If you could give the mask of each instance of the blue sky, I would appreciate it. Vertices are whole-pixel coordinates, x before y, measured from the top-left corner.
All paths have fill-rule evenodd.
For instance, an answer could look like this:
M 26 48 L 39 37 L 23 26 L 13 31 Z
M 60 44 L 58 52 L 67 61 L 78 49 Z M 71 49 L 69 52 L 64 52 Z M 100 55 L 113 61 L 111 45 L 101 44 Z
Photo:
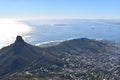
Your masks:
M 120 19 L 120 0 L 0 0 L 0 18 L 26 18 L 33 17 L 31 18 L 38 17 L 43 17 L 53 18 L 51 17 L 60 18 L 79 18 L 83 19 L 85 18 L 90 19 L 88 18 L 93 19 L 101 18 L 104 19 Z

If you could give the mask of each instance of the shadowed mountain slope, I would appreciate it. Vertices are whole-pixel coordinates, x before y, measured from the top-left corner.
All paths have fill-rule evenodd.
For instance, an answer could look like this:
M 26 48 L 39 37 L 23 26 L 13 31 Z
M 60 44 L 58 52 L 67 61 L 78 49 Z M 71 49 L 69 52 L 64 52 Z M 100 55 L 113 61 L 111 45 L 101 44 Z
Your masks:
M 54 54 L 50 54 L 48 53 L 44 54 L 44 51 L 38 47 L 34 46 L 31 45 L 26 43 L 22 38 L 21 36 L 17 36 L 15 43 L 11 44 L 11 45 L 1 49 L 0 52 L 0 75 L 3 75 L 8 73 L 11 72 L 11 73 L 22 69 L 29 66 L 33 65 L 35 61 L 41 60 L 39 61 L 41 65 L 41 66 L 54 64 L 57 64 L 57 61 L 56 56 L 52 55 Z
M 75 39 L 62 42 L 59 44 L 54 46 L 46 47 L 39 47 L 31 45 L 27 43 L 23 40 L 21 36 L 17 36 L 16 41 L 12 44 L 9 46 L 5 47 L 0 50 L 0 76 L 4 75 L 18 71 L 27 69 L 31 69 L 30 70 L 42 67 L 48 67 L 52 65 L 56 65 L 60 67 L 64 67 L 62 66 L 67 62 L 63 61 L 62 62 L 62 58 L 65 57 L 66 54 L 73 54 L 77 55 L 84 54 L 94 54 L 106 52 L 106 51 L 108 44 L 103 42 L 87 39 L 88 38 Z

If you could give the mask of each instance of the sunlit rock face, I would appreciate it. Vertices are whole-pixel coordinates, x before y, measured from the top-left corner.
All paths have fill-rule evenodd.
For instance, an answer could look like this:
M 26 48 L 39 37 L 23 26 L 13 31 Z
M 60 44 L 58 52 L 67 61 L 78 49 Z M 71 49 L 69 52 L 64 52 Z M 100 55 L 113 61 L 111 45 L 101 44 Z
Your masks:
M 0 19 L 0 48 L 1 48 L 10 44 L 11 42 L 12 44 L 14 40 L 17 35 L 20 35 L 24 37 L 24 38 L 28 36 L 27 33 L 28 33 L 32 30 L 31 27 L 18 21 L 17 19 Z

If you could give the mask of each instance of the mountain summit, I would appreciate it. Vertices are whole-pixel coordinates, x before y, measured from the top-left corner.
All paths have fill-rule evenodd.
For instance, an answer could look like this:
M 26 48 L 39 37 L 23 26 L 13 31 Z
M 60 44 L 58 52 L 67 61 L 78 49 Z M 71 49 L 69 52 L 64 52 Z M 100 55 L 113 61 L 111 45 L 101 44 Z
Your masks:
M 15 45 L 13 46 L 17 48 L 20 47 L 18 48 L 25 46 L 26 43 L 25 42 L 22 37 L 23 36 L 17 36 L 15 41 L 13 45 Z
M 24 41 L 22 37 L 23 36 L 17 36 L 15 42 L 16 43 L 24 43 Z

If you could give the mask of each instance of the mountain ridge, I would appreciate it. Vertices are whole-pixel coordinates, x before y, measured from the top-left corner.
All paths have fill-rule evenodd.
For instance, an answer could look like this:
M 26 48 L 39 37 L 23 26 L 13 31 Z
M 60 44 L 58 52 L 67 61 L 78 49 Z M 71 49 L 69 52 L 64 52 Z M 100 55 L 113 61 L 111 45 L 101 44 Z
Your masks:
M 5 76 L 3 75 L 11 74 L 15 72 L 24 71 L 28 70 L 29 71 L 33 71 L 35 70 L 43 67 L 51 71 L 51 70 L 55 71 L 58 70 L 56 71 L 62 70 L 65 66 L 68 67 L 70 66 L 68 60 L 63 60 L 67 57 L 65 56 L 73 55 L 77 56 L 88 55 L 99 55 L 109 53 L 113 47 L 111 48 L 108 47 L 112 46 L 108 44 L 110 43 L 95 40 L 86 38 L 74 39 L 61 42 L 57 45 L 45 47 L 38 46 L 34 46 L 27 43 L 23 40 L 21 36 L 17 36 L 15 42 L 12 44 L 8 46 L 1 49 L 0 52 L 0 76 Z M 51 69 L 51 66 L 57 66 L 54 70 L 54 68 Z
M 24 41 L 22 38 L 23 37 L 17 36 L 15 43 L 14 43 L 7 47 L 1 49 L 0 52 L 0 65 L 1 63 L 0 67 L 3 67 L 4 68 L 3 71 L 4 69 L 3 73 L 2 72 L 1 68 L 0 70 L 0 74 L 6 74 L 7 73 L 10 71 L 10 72 L 15 70 L 15 72 L 18 68 L 18 70 L 22 68 L 22 67 L 29 66 L 31 65 L 31 61 L 32 62 L 36 59 L 42 56 L 44 56 L 43 52 L 42 51 L 39 47 L 33 46 L 25 42 Z M 45 60 L 48 58 L 43 59 Z M 51 54 L 50 54 L 51 56 L 53 55 Z M 44 54 L 47 55 L 49 54 Z

